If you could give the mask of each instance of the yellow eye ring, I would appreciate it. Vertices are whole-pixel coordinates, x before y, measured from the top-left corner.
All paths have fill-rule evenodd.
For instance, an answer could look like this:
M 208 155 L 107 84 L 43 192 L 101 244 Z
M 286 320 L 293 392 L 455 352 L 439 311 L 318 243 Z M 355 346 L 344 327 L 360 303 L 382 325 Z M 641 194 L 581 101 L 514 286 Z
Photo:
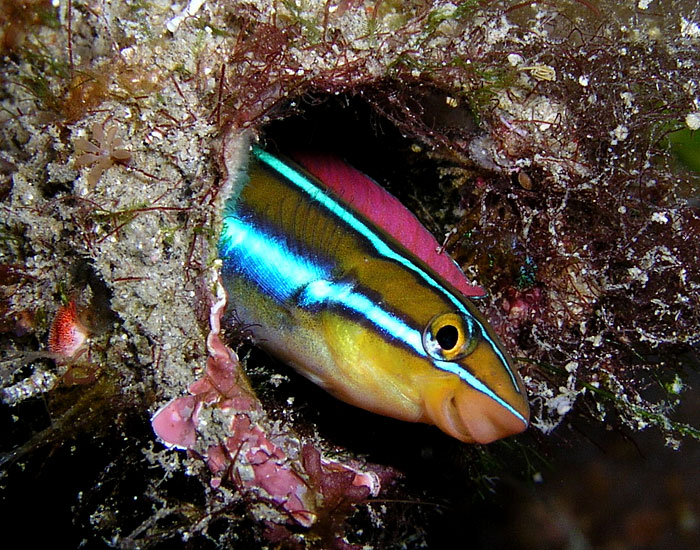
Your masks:
M 434 359 L 446 361 L 454 361 L 469 355 L 475 348 L 477 342 L 472 333 L 472 321 L 456 313 L 445 313 L 437 315 L 431 319 L 423 332 L 423 346 L 427 354 Z

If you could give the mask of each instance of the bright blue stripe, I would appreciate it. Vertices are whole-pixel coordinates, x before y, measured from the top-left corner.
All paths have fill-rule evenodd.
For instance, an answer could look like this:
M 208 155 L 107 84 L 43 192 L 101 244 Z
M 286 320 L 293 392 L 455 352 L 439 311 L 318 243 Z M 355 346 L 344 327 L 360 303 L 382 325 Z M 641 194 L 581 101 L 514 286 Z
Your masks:
M 432 287 L 448 298 L 465 316 L 467 320 L 478 325 L 481 331 L 482 338 L 487 341 L 504 366 L 516 391 L 520 394 L 520 389 L 507 359 L 498 346 L 490 337 L 485 328 L 452 293 L 421 268 L 407 258 L 397 253 L 386 244 L 374 231 L 336 201 L 301 173 L 286 164 L 281 160 L 258 147 L 253 147 L 253 152 L 255 156 L 279 173 L 353 228 L 357 232 L 366 238 L 380 255 L 395 261 L 417 274 Z
M 273 236 L 263 233 L 242 220 L 231 215 L 224 218 L 222 232 L 219 245 L 219 254 L 224 261 L 225 267 L 243 273 L 250 279 L 257 282 L 266 293 L 280 302 L 285 301 L 301 289 L 313 281 L 329 277 L 329 272 L 317 264 L 310 262 L 291 253 Z
M 475 390 L 481 392 L 506 409 L 523 422 L 526 427 L 528 426 L 528 420 L 519 412 L 494 392 L 480 380 L 465 369 L 461 368 L 456 363 L 437 360 L 432 361 L 438 368 L 455 374 Z
M 300 299 L 300 305 L 307 307 L 316 304 L 327 302 L 336 303 L 358 313 L 391 338 L 399 340 L 412 349 L 420 356 L 427 357 L 422 342 L 421 333 L 408 325 L 398 317 L 388 312 L 364 295 L 354 291 L 352 285 L 345 283 L 335 283 L 325 280 L 317 280 L 305 287 Z

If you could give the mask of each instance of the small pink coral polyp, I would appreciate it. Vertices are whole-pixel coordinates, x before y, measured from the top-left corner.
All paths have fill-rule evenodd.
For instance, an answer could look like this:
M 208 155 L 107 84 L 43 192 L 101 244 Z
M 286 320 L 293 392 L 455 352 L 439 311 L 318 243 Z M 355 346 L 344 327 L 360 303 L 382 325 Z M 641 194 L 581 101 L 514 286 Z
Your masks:
M 55 355 L 57 359 L 70 359 L 82 352 L 86 343 L 89 333 L 86 327 L 80 322 L 77 311 L 75 301 L 71 300 L 69 303 L 59 308 L 53 321 L 50 329 L 48 347 L 50 352 Z
M 117 137 L 117 126 L 111 126 L 105 129 L 98 123 L 94 123 L 92 127 L 92 142 L 84 138 L 76 139 L 76 152 L 81 154 L 75 161 L 76 167 L 92 166 L 87 176 L 87 181 L 89 185 L 94 187 L 104 171 L 117 163 L 127 163 L 131 157 L 131 152 L 123 148 L 124 144 L 123 140 Z

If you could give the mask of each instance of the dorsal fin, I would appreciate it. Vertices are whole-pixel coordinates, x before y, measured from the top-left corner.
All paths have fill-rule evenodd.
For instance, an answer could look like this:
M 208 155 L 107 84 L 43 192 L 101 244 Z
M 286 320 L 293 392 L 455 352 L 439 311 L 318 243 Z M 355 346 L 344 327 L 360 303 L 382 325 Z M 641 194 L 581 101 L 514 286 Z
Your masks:
M 461 270 L 446 252 L 437 253 L 440 245 L 435 238 L 405 206 L 397 199 L 373 180 L 338 157 L 327 153 L 318 153 L 294 152 L 291 157 L 330 189 L 335 194 L 393 237 L 432 268 L 447 281 L 466 296 L 475 297 L 485 295 L 481 287 L 470 284 Z

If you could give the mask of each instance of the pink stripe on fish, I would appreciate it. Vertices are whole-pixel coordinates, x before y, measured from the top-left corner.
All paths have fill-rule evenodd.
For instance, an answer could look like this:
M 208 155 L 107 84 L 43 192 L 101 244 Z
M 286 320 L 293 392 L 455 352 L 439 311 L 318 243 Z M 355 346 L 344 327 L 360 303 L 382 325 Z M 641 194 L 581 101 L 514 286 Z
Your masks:
M 432 268 L 442 277 L 459 291 L 469 297 L 484 296 L 483 288 L 471 284 L 458 266 L 446 252 L 437 253 L 441 246 L 436 239 L 404 205 L 397 199 L 373 180 L 338 157 L 328 153 L 314 154 L 296 152 L 291 155 L 293 159 L 328 187 L 336 195 L 385 231 Z

